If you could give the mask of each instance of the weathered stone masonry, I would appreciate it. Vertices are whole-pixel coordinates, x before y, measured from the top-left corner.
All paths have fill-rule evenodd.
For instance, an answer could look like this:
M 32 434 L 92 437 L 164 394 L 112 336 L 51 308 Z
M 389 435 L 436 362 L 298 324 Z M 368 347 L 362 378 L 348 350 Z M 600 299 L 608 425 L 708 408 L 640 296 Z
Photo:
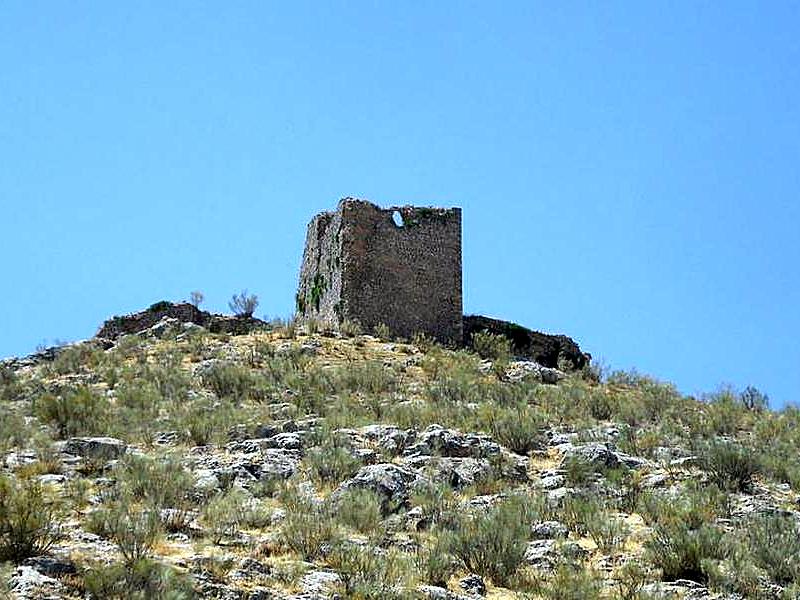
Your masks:
M 318 214 L 309 224 L 297 296 L 297 311 L 301 318 L 315 318 L 337 327 L 346 319 L 358 321 L 367 332 L 380 323 L 386 324 L 396 336 L 410 337 L 417 332 L 425 333 L 443 342 L 461 344 L 462 338 L 461 209 L 428 208 L 407 206 L 384 209 L 365 201 L 348 198 L 341 200 L 336 211 Z M 392 217 L 396 212 L 402 216 L 402 224 L 397 225 Z

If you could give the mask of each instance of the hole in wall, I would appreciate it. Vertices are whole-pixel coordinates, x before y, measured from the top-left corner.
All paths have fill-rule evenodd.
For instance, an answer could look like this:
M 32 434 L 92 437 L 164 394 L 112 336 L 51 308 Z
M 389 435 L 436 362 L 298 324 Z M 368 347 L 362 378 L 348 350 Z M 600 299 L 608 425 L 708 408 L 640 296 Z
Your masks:
M 400 212 L 396 210 L 392 212 L 392 219 L 394 223 L 397 227 L 403 227 L 404 225 L 404 221 L 402 216 Z

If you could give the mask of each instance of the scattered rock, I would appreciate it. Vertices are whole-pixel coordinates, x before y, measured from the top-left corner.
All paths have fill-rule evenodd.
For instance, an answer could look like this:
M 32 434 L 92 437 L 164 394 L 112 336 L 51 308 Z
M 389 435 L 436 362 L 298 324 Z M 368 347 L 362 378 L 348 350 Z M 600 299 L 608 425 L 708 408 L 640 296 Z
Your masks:
M 575 459 L 579 459 L 589 464 L 597 470 L 608 468 L 614 468 L 619 466 L 621 462 L 616 453 L 611 450 L 606 444 L 595 443 L 591 443 L 580 445 L 574 445 L 570 443 L 559 447 L 563 454 L 562 467 L 568 460 Z
M 333 494 L 334 499 L 340 497 L 345 491 L 353 489 L 370 489 L 380 497 L 383 511 L 387 512 L 391 509 L 395 510 L 403 506 L 407 505 L 410 492 L 413 486 L 417 484 L 420 480 L 419 476 L 410 469 L 389 463 L 384 463 L 373 465 L 368 465 L 361 468 L 354 477 L 342 483 Z
M 565 525 L 558 521 L 544 521 L 533 525 L 531 529 L 531 537 L 535 540 L 541 540 L 545 539 L 549 540 L 567 537 L 569 530 Z
M 95 460 L 114 460 L 119 458 L 126 453 L 127 445 L 124 441 L 115 438 L 107 437 L 75 437 L 68 440 L 64 446 L 63 451 L 68 454 L 76 455 L 85 458 Z
M 454 489 L 461 489 L 471 486 L 480 481 L 487 479 L 492 472 L 492 468 L 487 459 L 441 457 L 435 456 L 419 456 L 406 460 L 403 464 L 419 471 L 423 471 L 429 474 L 431 479 L 438 482 L 445 482 Z
M 304 593 L 315 594 L 324 594 L 327 598 L 335 587 L 342 582 L 341 576 L 337 573 L 330 571 L 316 570 L 305 574 L 301 579 L 300 584 Z
M 556 384 L 567 376 L 565 373 L 555 368 L 546 367 L 534 361 L 513 361 L 506 370 L 505 375 L 506 379 L 512 382 L 520 381 L 528 378 L 532 378 L 547 384 Z
M 431 600 L 468 600 L 468 597 L 457 594 L 439 586 L 426 585 L 422 585 L 417 588 L 417 590 L 422 597 Z
M 53 578 L 43 574 L 36 569 L 30 566 L 23 565 L 16 568 L 11 575 L 9 582 L 9 586 L 16 599 L 23 600 L 60 600 L 63 596 L 63 588 L 60 582 Z
M 500 453 L 501 447 L 487 436 L 470 433 L 466 434 L 434 424 L 430 426 L 418 435 L 415 443 L 404 451 L 404 456 L 425 455 L 432 455 L 461 458 L 486 458 Z
M 41 574 L 51 577 L 56 577 L 73 574 L 77 572 L 75 565 L 67 559 L 54 556 L 39 556 L 26 559 L 22 564 L 33 568 Z
M 486 586 L 483 578 L 476 574 L 471 573 L 459 580 L 459 587 L 472 596 L 486 596 Z

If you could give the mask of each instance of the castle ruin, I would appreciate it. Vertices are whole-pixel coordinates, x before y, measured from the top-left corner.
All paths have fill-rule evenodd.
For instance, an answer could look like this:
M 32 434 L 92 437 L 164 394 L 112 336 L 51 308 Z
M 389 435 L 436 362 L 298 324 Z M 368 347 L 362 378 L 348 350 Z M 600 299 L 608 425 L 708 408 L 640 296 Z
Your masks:
M 367 201 L 346 198 L 341 200 L 335 212 L 324 212 L 314 217 L 308 227 L 296 301 L 298 316 L 302 319 L 317 319 L 337 329 L 345 319 L 358 322 L 365 331 L 371 332 L 378 324 L 385 324 L 394 335 L 409 338 L 417 333 L 424 333 L 443 343 L 462 344 L 462 324 L 461 210 L 457 208 L 436 208 L 405 206 L 383 209 Z

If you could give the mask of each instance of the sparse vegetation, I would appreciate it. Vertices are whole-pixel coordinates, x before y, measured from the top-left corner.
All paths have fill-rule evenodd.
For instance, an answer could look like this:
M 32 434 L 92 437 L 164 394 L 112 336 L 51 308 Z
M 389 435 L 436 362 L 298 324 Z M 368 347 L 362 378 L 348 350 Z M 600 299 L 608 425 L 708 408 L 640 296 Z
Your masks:
M 238 294 L 234 294 L 228 304 L 230 309 L 236 317 L 240 317 L 251 318 L 259 303 L 258 297 L 253 294 L 249 294 L 247 290 L 244 290 Z
M 68 598 L 184 598 L 249 593 L 264 585 L 303 594 L 311 572 L 325 573 L 325 594 L 354 598 L 409 598 L 427 584 L 466 594 L 456 582 L 472 572 L 483 577 L 490 593 L 513 597 L 647 599 L 646 584 L 689 579 L 713 593 L 760 599 L 796 597 L 800 578 L 797 505 L 800 488 L 800 410 L 770 411 L 766 396 L 754 388 L 723 388 L 698 400 L 680 394 L 673 386 L 632 371 L 587 378 L 574 372 L 556 385 L 507 378 L 510 347 L 506 338 L 479 335 L 473 351 L 448 349 L 423 336 L 387 344 L 343 323 L 340 337 L 309 320 L 306 331 L 292 323 L 273 321 L 271 328 L 241 335 L 193 329 L 159 337 L 142 334 L 122 337 L 107 351 L 93 344 L 70 345 L 49 363 L 0 369 L 0 558 L 16 562 L 50 551 L 59 556 L 81 539 L 77 573 L 58 579 Z M 79 436 L 113 436 L 128 444 L 125 455 L 66 455 L 63 440 Z M 388 341 L 391 332 L 379 326 L 378 337 Z M 491 371 L 481 355 L 503 367 Z
M 40 484 L 29 480 L 19 481 L 12 477 L 0 476 L 0 561 L 17 561 L 44 553 L 60 538 L 57 508 L 53 500 L 48 497 Z
M 523 498 L 513 497 L 491 508 L 485 514 L 469 514 L 461 520 L 451 539 L 451 550 L 469 570 L 489 578 L 500 586 L 509 582 L 523 561 L 527 542 L 530 532 L 530 523 Z

